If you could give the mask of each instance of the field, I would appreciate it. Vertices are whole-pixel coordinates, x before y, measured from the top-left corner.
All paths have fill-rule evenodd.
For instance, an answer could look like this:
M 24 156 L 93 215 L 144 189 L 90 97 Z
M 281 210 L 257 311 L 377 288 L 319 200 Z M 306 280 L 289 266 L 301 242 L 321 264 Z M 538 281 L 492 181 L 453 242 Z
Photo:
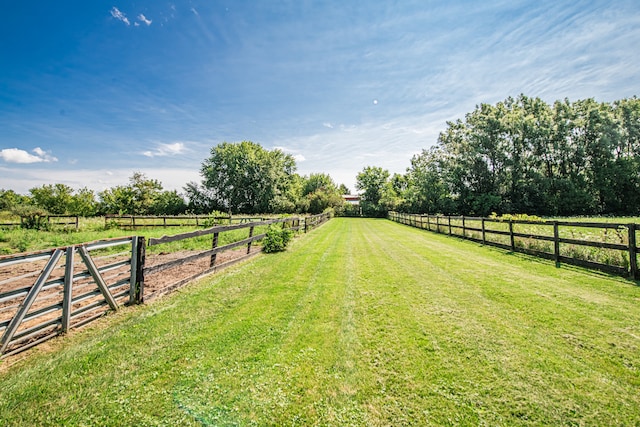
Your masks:
M 286 253 L 260 256 L 251 262 L 200 281 L 180 292 L 147 306 L 129 307 L 96 323 L 94 327 L 53 342 L 17 361 L 4 361 L 0 368 L 0 425 L 330 425 L 335 426 L 438 425 L 637 425 L 640 421 L 640 290 L 634 282 L 574 268 L 556 268 L 552 263 L 400 225 L 387 220 L 335 219 L 295 241 Z

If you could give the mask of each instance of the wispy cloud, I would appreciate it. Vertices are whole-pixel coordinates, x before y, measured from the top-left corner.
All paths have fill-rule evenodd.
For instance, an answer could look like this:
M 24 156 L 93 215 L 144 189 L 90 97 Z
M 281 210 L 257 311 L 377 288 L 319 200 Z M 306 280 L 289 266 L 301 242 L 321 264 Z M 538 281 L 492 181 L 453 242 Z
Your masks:
M 16 148 L 0 149 L 0 158 L 9 163 L 14 163 L 23 164 L 55 162 L 59 160 L 37 146 L 36 148 L 32 150 L 32 154 L 26 151 Z
M 156 148 L 153 150 L 146 151 L 142 153 L 144 156 L 151 157 L 158 157 L 179 155 L 184 153 L 187 149 L 183 142 L 177 142 L 168 144 L 162 143 L 157 144 Z
M 130 25 L 130 21 L 129 20 L 124 13 L 121 12 L 118 8 L 114 6 L 111 10 L 110 12 L 113 17 L 118 20 L 119 20 L 128 26 Z
M 139 14 L 137 18 L 138 18 L 138 20 L 142 22 L 148 26 L 150 26 L 152 22 L 153 21 L 149 19 L 143 14 Z

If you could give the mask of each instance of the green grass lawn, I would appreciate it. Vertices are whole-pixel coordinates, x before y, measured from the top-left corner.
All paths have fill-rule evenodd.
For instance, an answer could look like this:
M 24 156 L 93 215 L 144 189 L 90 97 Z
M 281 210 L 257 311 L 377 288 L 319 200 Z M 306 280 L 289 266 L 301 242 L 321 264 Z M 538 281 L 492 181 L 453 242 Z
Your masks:
M 0 425 L 87 425 L 205 425 L 209 426 L 282 425 L 380 426 L 417 425 L 637 425 L 640 421 L 640 289 L 633 282 L 572 268 L 556 268 L 552 263 L 381 220 L 335 219 L 295 241 L 287 252 L 265 256 L 205 279 L 148 306 L 126 308 L 88 329 L 62 338 L 11 366 L 4 366 L 0 375 Z

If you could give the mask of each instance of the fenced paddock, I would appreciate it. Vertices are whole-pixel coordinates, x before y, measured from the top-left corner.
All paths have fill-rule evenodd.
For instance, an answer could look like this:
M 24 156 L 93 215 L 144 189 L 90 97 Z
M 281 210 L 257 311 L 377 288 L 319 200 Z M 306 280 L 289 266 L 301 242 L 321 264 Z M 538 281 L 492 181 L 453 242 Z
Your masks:
M 258 254 L 262 248 L 254 244 L 264 238 L 267 226 L 274 224 L 305 232 L 327 221 L 330 216 L 323 214 L 306 218 L 292 217 L 217 226 L 177 235 L 146 239 L 142 236 L 130 236 L 29 253 L 0 256 L 0 359 L 25 350 L 63 333 L 82 326 L 126 304 L 137 304 L 154 299 L 176 289 L 195 279 Z M 205 238 L 208 249 L 198 250 L 180 250 L 181 242 Z M 237 235 L 246 232 L 245 238 Z
M 584 222 L 551 220 L 547 221 L 504 220 L 489 218 L 456 216 L 424 215 L 389 212 L 389 220 L 431 231 L 460 237 L 482 243 L 555 261 L 558 266 L 562 263 L 570 264 L 623 276 L 627 276 L 635 280 L 640 279 L 638 268 L 637 256 L 639 249 L 637 245 L 637 235 L 640 225 L 633 223 Z
M 254 262 L 197 282 L 186 291 L 110 318 L 105 324 L 51 345 L 50 351 L 30 353 L 23 359 L 0 364 L 0 424 L 13 426 L 54 425 L 138 425 L 411 426 L 633 426 L 638 424 L 640 371 L 640 288 L 625 279 L 577 268 L 556 268 L 552 263 L 405 226 L 384 219 L 336 218 L 296 242 L 284 253 L 256 258 Z

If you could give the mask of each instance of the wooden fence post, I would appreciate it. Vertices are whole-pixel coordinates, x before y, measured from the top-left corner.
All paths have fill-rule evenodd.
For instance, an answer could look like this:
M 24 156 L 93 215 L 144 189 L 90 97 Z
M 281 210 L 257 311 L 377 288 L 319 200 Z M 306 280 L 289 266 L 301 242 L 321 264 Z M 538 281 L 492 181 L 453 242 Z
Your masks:
M 485 245 L 486 243 L 486 235 L 485 222 L 485 218 L 482 218 L 481 222 L 482 234 L 482 244 Z
M 513 229 L 513 224 L 512 220 L 509 220 L 509 224 L 510 242 L 511 250 L 514 251 L 515 251 L 515 241 Z
M 439 216 L 436 215 L 436 232 L 438 232 L 439 234 L 440 231 Z
M 215 232 L 213 235 L 212 245 L 212 249 L 215 249 L 218 245 L 219 236 L 219 232 Z M 216 261 L 217 255 L 217 253 L 215 253 L 211 255 L 210 260 L 210 268 L 214 266 Z
M 132 241 L 131 257 L 130 268 L 130 277 L 129 304 L 135 304 L 137 301 L 137 272 L 139 260 L 138 253 L 139 236 L 133 236 Z
M 70 325 L 72 302 L 72 290 L 74 270 L 74 257 L 75 247 L 71 246 L 66 248 L 65 257 L 65 267 L 63 291 L 62 325 L 62 332 L 67 333 Z
M 462 236 L 465 237 L 466 237 L 466 233 L 465 218 L 463 214 L 462 219 Z
M 254 230 L 254 226 L 251 226 L 250 229 L 249 234 L 249 238 L 253 237 Z M 250 240 L 247 246 L 247 254 L 250 254 L 251 246 L 252 242 Z
M 450 236 L 452 233 L 451 220 L 451 216 L 448 216 L 448 232 Z
M 560 267 L 560 249 L 559 232 L 559 228 L 558 221 L 554 221 L 554 257 L 556 265 L 556 267 Z
M 629 254 L 630 276 L 632 279 L 637 280 L 638 278 L 637 253 L 636 230 L 636 226 L 635 222 L 628 225 L 628 234 Z
M 144 283 L 145 279 L 144 274 L 144 270 L 146 258 L 146 241 L 144 236 L 138 236 L 137 255 L 136 282 L 136 294 L 135 296 L 137 305 L 144 302 Z

